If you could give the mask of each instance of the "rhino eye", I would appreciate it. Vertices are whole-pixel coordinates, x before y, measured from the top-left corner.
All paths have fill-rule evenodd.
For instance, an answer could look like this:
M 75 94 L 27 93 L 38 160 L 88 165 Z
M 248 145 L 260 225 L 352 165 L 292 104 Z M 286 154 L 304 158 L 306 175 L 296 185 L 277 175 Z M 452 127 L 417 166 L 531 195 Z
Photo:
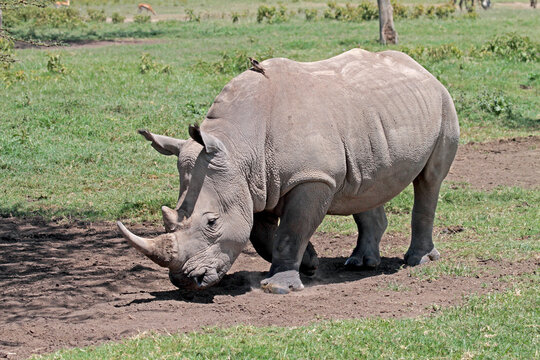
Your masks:
M 208 221 L 208 226 L 212 227 L 213 226 L 216 224 L 217 218 L 209 218 Z

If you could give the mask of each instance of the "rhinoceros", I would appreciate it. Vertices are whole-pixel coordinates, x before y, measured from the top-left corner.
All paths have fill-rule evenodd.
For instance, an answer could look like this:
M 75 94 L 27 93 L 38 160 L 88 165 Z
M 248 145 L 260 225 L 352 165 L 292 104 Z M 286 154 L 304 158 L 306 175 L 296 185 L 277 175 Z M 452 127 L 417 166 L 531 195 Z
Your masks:
M 457 151 L 459 135 L 459 124 L 452 98 L 441 83 L 408 55 L 395 51 L 372 53 L 358 48 L 326 60 L 302 63 L 283 58 L 268 59 L 258 65 L 258 69 L 247 70 L 230 81 L 216 98 L 201 125 L 189 127 L 190 139 L 181 140 L 141 130 L 141 134 L 162 154 L 178 156 L 180 195 L 175 209 L 162 207 L 166 233 L 152 239 L 136 236 L 118 222 L 120 230 L 129 243 L 159 265 L 168 268 L 171 282 L 179 288 L 204 288 L 219 283 L 249 240 L 263 258 L 272 263 L 267 276 L 260 284 L 266 292 L 285 293 L 303 288 L 299 273 L 313 274 L 318 264 L 317 255 L 309 240 L 326 215 L 352 215 L 358 227 L 358 243 L 344 265 L 352 267 L 376 267 L 380 262 L 379 242 L 388 224 L 383 205 L 397 195 L 412 182 L 414 189 L 411 244 L 404 257 L 407 264 L 412 266 L 438 259 L 440 255 L 432 241 L 433 222 L 441 183 L 446 176 Z

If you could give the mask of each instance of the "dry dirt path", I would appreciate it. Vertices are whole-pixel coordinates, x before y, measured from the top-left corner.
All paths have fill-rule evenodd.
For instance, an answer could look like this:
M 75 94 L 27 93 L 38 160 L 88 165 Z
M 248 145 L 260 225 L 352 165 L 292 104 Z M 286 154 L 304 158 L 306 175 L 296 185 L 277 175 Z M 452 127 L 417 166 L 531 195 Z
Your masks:
M 402 248 L 409 242 L 404 236 L 393 234 L 384 236 L 382 243 L 382 264 L 377 270 L 350 272 L 342 265 L 357 241 L 354 236 L 335 236 L 316 234 L 312 240 L 321 258 L 321 267 L 314 279 L 304 279 L 306 290 L 284 296 L 270 295 L 258 290 L 258 284 L 270 266 L 248 246 L 221 283 L 206 291 L 195 293 L 177 290 L 170 284 L 166 272 L 130 248 L 119 236 L 113 223 L 66 224 L 14 218 L 0 218 L 0 357 L 23 359 L 34 353 L 50 352 L 64 347 L 82 346 L 116 340 L 149 330 L 165 330 L 171 332 L 195 330 L 205 326 L 228 326 L 239 324 L 291 326 L 307 324 L 320 319 L 362 318 L 375 316 L 390 317 L 410 317 L 434 312 L 433 303 L 443 307 L 460 303 L 463 295 L 500 290 L 506 285 L 498 280 L 500 276 L 530 273 L 538 266 L 534 261 L 515 263 L 487 261 L 475 264 L 479 270 L 478 277 L 446 277 L 429 283 L 408 276 L 408 270 L 402 267 Z M 490 189 L 498 185 L 539 187 L 539 137 L 531 137 L 487 144 L 465 145 L 461 147 L 449 180 L 470 182 L 475 188 Z M 151 236 L 162 229 L 140 226 L 133 228 L 136 233 Z M 452 241 L 452 235 L 446 235 L 445 241 Z

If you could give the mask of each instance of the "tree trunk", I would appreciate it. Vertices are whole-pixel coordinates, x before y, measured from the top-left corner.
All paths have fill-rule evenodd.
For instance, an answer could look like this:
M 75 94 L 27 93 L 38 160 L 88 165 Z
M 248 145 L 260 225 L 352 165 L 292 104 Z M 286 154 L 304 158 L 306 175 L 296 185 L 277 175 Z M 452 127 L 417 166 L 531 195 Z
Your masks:
M 0 33 L 2 29 L 2 11 L 0 8 Z
M 390 0 L 377 0 L 378 4 L 379 12 L 380 36 L 380 42 L 383 44 L 398 44 L 398 35 L 395 29 L 393 19 L 393 9 L 390 3 Z

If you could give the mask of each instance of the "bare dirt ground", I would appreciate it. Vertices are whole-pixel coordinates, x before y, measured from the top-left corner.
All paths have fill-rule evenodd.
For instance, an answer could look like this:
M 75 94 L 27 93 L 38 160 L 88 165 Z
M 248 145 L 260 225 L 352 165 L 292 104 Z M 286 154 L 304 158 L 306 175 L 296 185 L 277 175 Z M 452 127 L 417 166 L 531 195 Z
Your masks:
M 430 282 L 408 276 L 409 270 L 403 266 L 402 253 L 409 241 L 404 234 L 386 234 L 382 241 L 382 263 L 377 270 L 351 271 L 344 268 L 343 263 L 355 245 L 356 237 L 316 234 L 312 240 L 321 259 L 321 266 L 315 277 L 302 279 L 306 287 L 303 291 L 282 296 L 263 293 L 257 286 L 270 266 L 250 247 L 246 248 L 224 279 L 216 286 L 206 291 L 192 292 L 178 290 L 169 282 L 166 270 L 157 266 L 128 246 L 112 223 L 77 223 L 47 222 L 37 219 L 0 218 L 0 357 L 22 359 L 32 354 L 49 352 L 65 347 L 84 346 L 124 338 L 149 330 L 180 332 L 200 329 L 205 326 L 231 326 L 237 324 L 292 326 L 306 324 L 317 320 L 374 317 L 410 317 L 433 313 L 439 308 L 462 303 L 463 295 L 503 290 L 506 283 L 497 280 L 502 276 L 532 273 L 539 265 L 534 261 L 516 263 L 487 261 L 475 263 L 479 270 L 475 277 L 446 277 Z M 470 144 L 461 147 L 449 180 L 470 182 L 475 188 L 489 189 L 499 185 L 511 186 L 538 187 L 539 151 L 540 137 L 531 137 L 487 144 Z M 133 227 L 134 232 L 151 237 L 162 230 L 155 227 L 141 225 Z M 452 234 L 446 234 L 441 241 L 452 241 Z
M 498 186 L 517 186 L 525 188 L 536 188 L 540 186 L 540 136 L 530 136 L 525 138 L 506 139 L 488 143 L 478 144 L 471 143 L 460 147 L 448 176 L 446 180 L 469 183 L 474 189 L 490 190 Z

